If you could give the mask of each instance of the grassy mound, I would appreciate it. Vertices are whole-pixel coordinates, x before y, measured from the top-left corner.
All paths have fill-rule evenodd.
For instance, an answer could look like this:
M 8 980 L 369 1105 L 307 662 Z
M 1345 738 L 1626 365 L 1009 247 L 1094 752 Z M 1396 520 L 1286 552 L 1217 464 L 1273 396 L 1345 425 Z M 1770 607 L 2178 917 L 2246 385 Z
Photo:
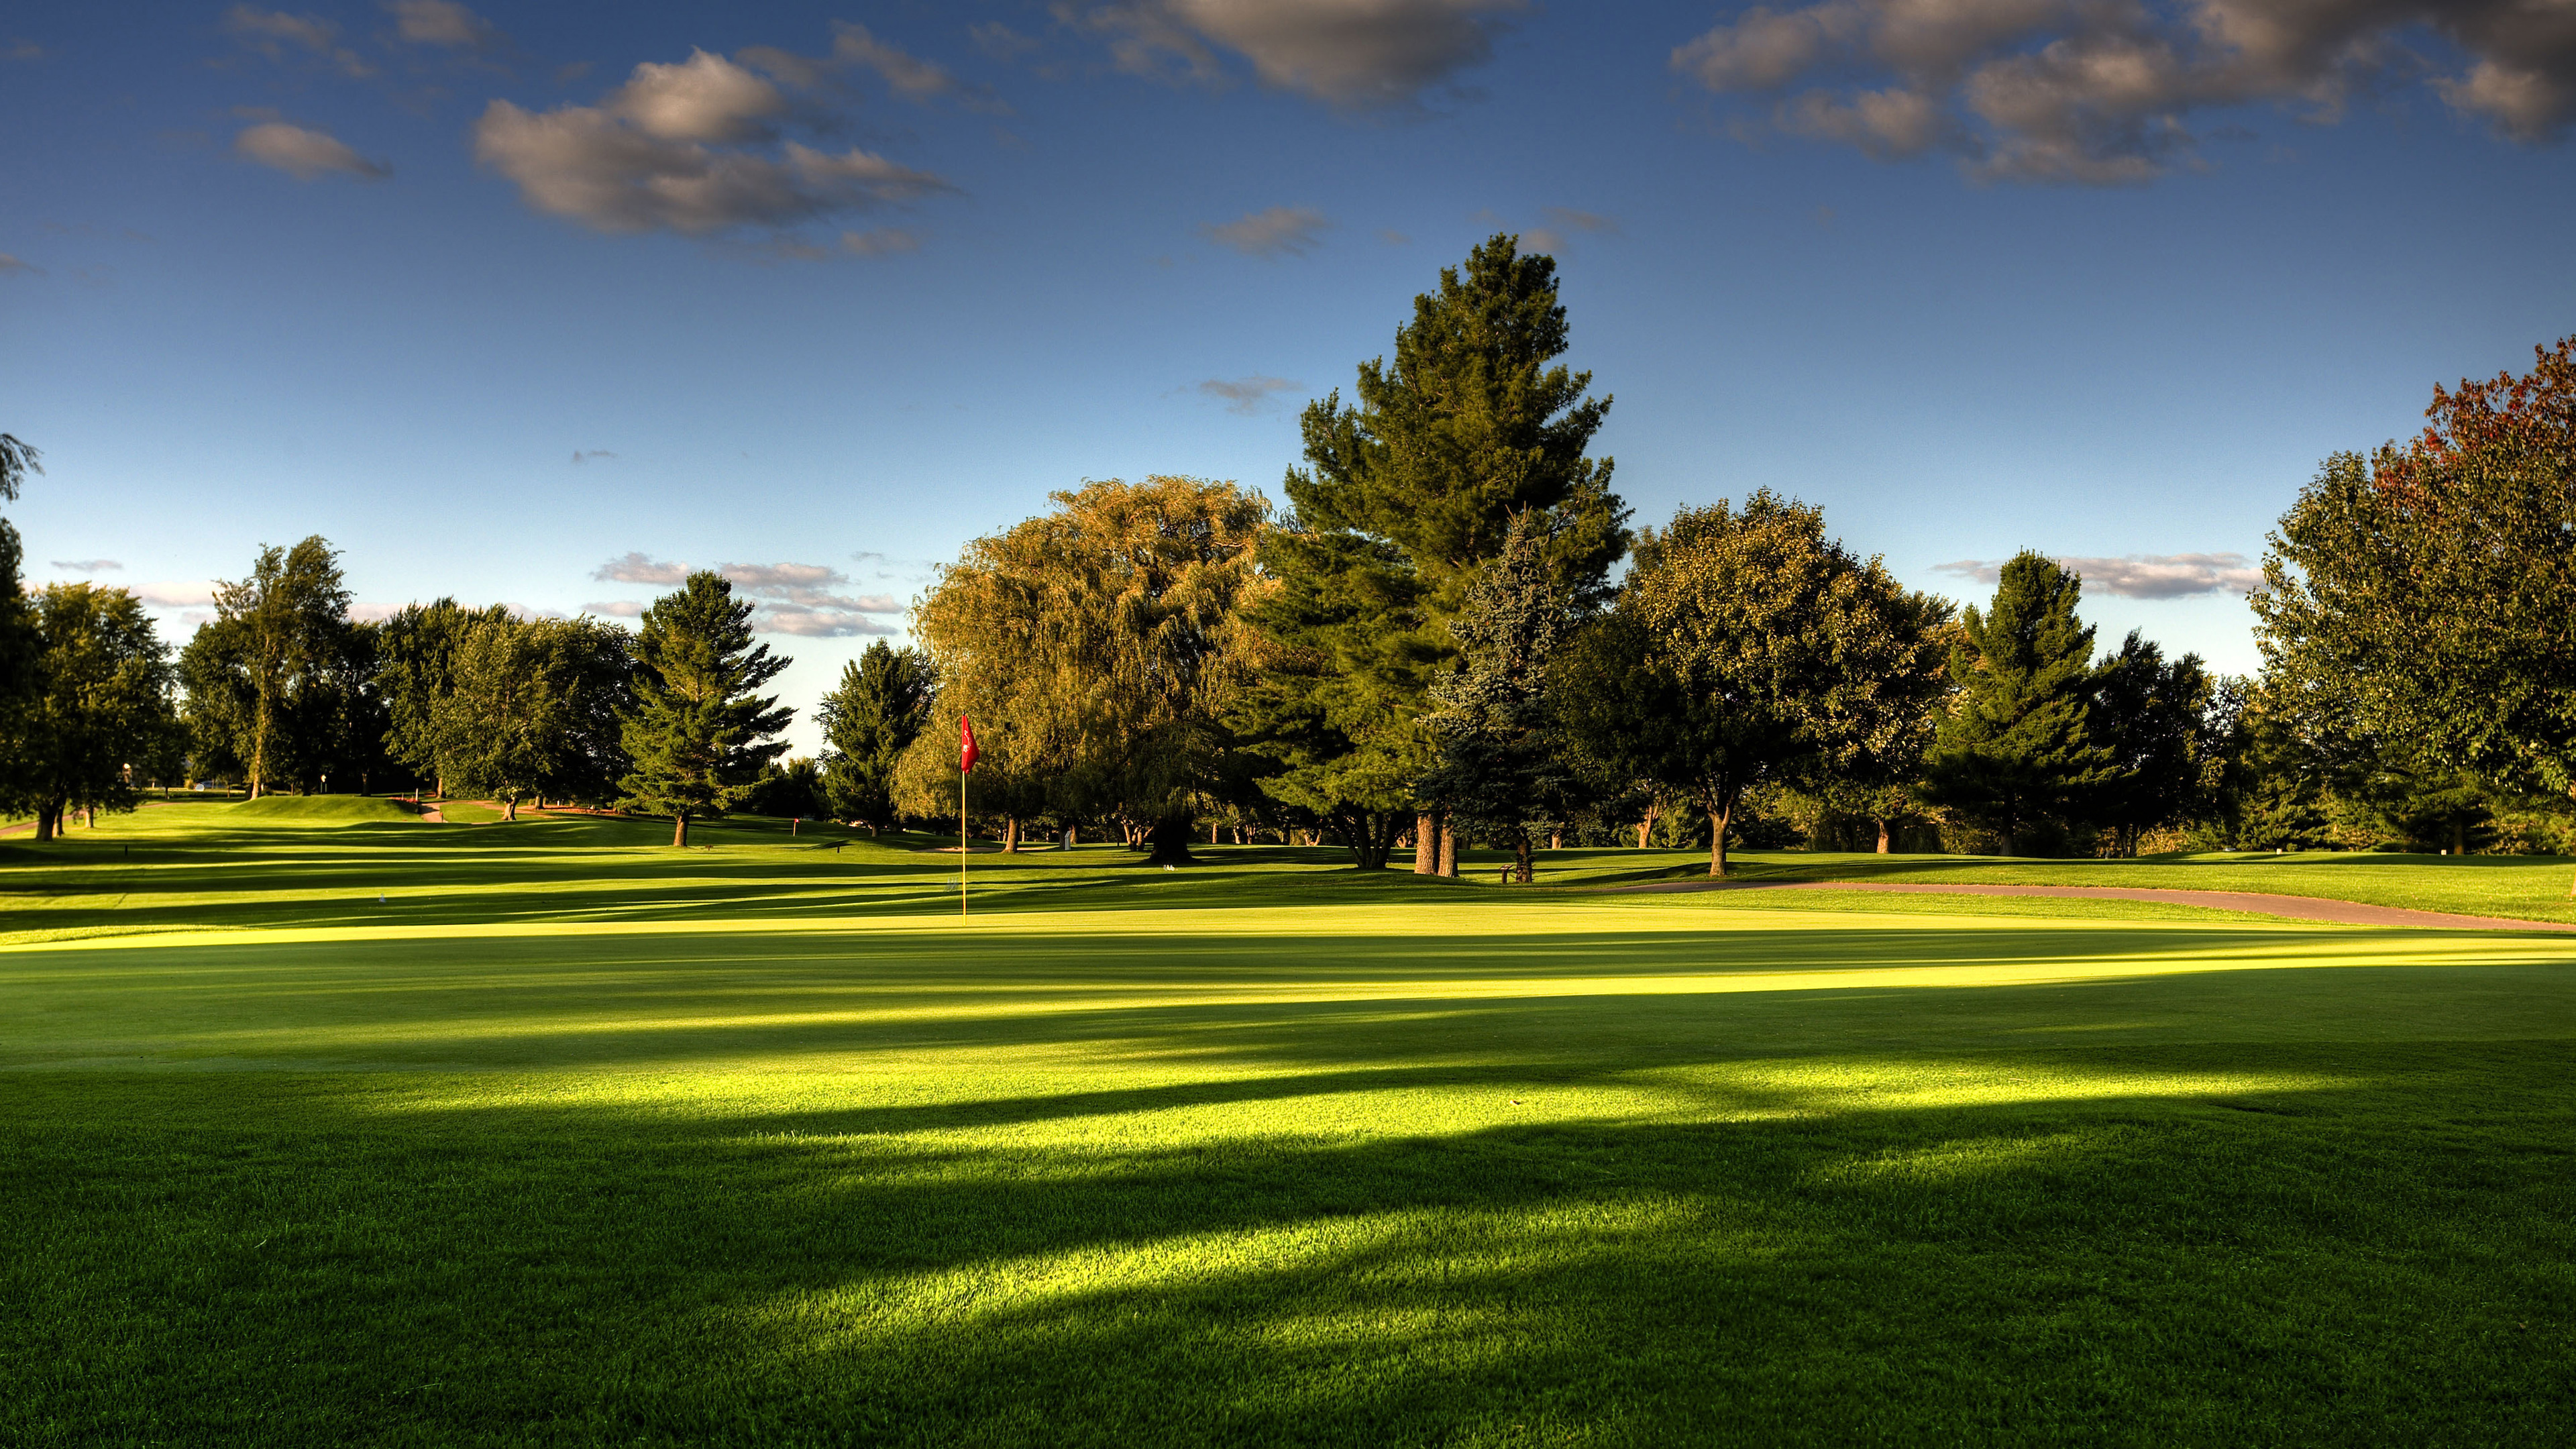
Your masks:
M 224 823 L 334 827 L 358 824 L 417 820 L 415 810 L 385 798 L 349 795 L 298 796 L 273 795 L 224 807 Z

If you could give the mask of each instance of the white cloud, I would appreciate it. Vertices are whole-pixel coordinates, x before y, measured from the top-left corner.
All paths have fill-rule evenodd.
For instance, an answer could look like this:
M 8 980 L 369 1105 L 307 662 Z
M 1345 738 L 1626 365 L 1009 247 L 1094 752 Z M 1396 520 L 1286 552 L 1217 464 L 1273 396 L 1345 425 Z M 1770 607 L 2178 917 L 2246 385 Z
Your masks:
M 621 557 L 608 561 L 592 573 L 593 580 L 668 586 L 683 583 L 689 572 L 688 566 L 682 563 L 657 561 L 638 551 L 631 551 Z
M 957 189 L 938 177 L 854 148 L 836 155 L 789 139 L 769 150 L 793 107 L 773 81 L 721 56 L 695 50 L 686 63 L 641 63 L 628 81 L 593 106 L 565 106 L 535 114 L 504 100 L 492 100 L 474 128 L 476 159 L 515 181 L 529 206 L 606 232 L 629 233 L 661 229 L 699 236 L 742 228 L 783 229 L 831 215 L 865 210 Z
M 633 618 L 639 617 L 647 605 L 638 601 L 606 601 L 586 603 L 581 607 L 585 613 L 606 617 Z
M 495 48 L 504 38 L 489 22 L 454 0 L 391 0 L 384 7 L 395 19 L 398 38 L 409 43 L 478 50 Z
M 574 465 L 583 465 L 592 460 L 617 460 L 620 456 L 617 452 L 601 449 L 592 450 L 573 450 L 570 460 Z
M 2576 121 L 2576 5 L 2566 0 L 2178 0 L 2158 8 L 2127 0 L 1820 0 L 1780 10 L 1755 5 L 1674 50 L 1671 65 L 1711 91 L 1766 100 L 1774 129 L 1846 144 L 1883 159 L 1947 152 L 1978 179 L 2094 185 L 2135 184 L 2199 164 L 2193 114 L 2252 104 L 2284 105 L 2311 122 L 2334 123 L 2352 94 L 2426 77 L 2444 102 L 2519 141 L 2549 140 Z M 2411 42 L 2438 37 L 2448 50 L 2424 53 Z
M 1275 394 L 1296 390 L 1302 385 L 1294 381 L 1270 376 L 1258 375 L 1239 379 L 1209 379 L 1196 384 L 1196 391 L 1225 402 L 1229 411 L 1248 416 L 1257 413 L 1265 402 Z
M 916 57 L 874 36 L 863 26 L 847 22 L 834 22 L 835 39 L 830 58 L 839 64 L 861 67 L 875 72 L 896 94 L 919 103 L 948 98 L 975 110 L 996 114 L 1010 114 L 1010 108 L 985 87 L 968 84 L 938 64 Z
M 1198 229 L 1207 239 L 1247 255 L 1274 258 L 1283 255 L 1303 255 L 1320 244 L 1320 233 L 1333 223 L 1321 213 L 1310 208 L 1277 206 L 1222 224 L 1204 224 Z
M 236 4 L 227 11 L 224 20 L 225 29 L 249 47 L 273 61 L 285 61 L 298 49 L 328 62 L 345 75 L 358 79 L 373 74 L 373 68 L 352 50 L 338 44 L 338 25 L 322 17 L 262 10 L 247 4 Z
M 124 566 L 119 560 L 101 558 L 84 560 L 50 560 L 52 568 L 69 572 L 94 573 L 109 571 L 122 571 Z
M 2244 594 L 2262 586 L 2262 572 L 2244 555 L 2236 553 L 2191 553 L 2167 555 L 2131 555 L 2117 558 L 2061 557 L 2055 562 L 2080 575 L 2087 590 L 2114 596 L 2156 600 L 2224 593 Z M 1936 566 L 1937 570 L 1989 586 L 2000 580 L 2001 561 L 1965 560 Z
M 1492 57 L 1494 38 L 1514 17 L 1528 11 L 1526 0 L 1131 0 L 1087 9 L 1065 2 L 1053 7 L 1058 20 L 1106 36 L 1117 68 L 1136 74 L 1219 84 L 1226 78 L 1216 48 L 1242 56 L 1263 83 L 1350 110 L 1417 107 L 1425 93 Z
M 213 603 L 214 587 L 212 581 L 164 581 L 134 586 L 130 590 L 139 601 L 156 606 L 172 608 L 204 607 Z
M 855 613 L 790 606 L 778 606 L 763 610 L 753 624 L 760 632 L 808 637 L 890 636 L 901 632 L 896 627 Z
M 354 602 L 348 606 L 346 617 L 352 620 L 367 622 L 381 622 L 396 615 L 406 606 L 400 603 L 363 602 Z
M 350 175 L 363 180 L 379 180 L 391 174 L 390 166 L 368 160 L 329 134 L 277 120 L 250 126 L 238 134 L 233 146 L 236 154 L 307 181 L 334 174 Z

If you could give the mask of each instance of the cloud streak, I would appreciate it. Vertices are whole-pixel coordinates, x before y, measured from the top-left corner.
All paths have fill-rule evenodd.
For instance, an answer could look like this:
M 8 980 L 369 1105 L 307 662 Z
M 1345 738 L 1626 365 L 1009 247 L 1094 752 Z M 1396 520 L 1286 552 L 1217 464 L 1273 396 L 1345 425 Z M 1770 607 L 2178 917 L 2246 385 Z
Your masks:
M 113 559 L 100 558 L 84 560 L 50 560 L 52 568 L 69 572 L 92 573 L 123 570 L 124 566 L 121 562 Z
M 1273 395 L 1298 389 L 1301 383 L 1262 374 L 1238 379 L 1208 379 L 1195 385 L 1196 392 L 1223 401 L 1230 412 L 1247 416 L 1255 415 Z
M 1771 129 L 1850 146 L 1882 160 L 1949 154 L 1976 180 L 2089 185 L 2137 184 L 2201 163 L 2194 113 L 2260 103 L 2288 107 L 2312 123 L 2339 121 L 2350 98 L 2425 77 L 2444 103 L 2519 142 L 2551 140 L 2576 120 L 2576 8 L 2558 0 L 2181 0 L 2160 7 L 2128 0 L 1817 0 L 1776 10 L 1757 4 L 1673 50 L 1671 68 L 1711 91 L 1763 104 Z M 2442 53 L 2417 48 L 2421 37 L 2445 42 Z
M 1088 7 L 1059 2 L 1053 11 L 1060 22 L 1106 39 L 1114 66 L 1127 73 L 1173 81 L 1223 86 L 1230 78 L 1219 51 L 1241 57 L 1265 86 L 1303 95 L 1344 111 L 1411 110 L 1460 73 L 1491 60 L 1496 36 L 1529 8 L 1525 0 L 1130 0 Z
M 2158 600 L 2227 593 L 2244 594 L 2262 586 L 2263 574 L 2245 555 L 2234 553 L 2190 553 L 2166 555 L 2132 555 L 2116 558 L 2094 557 L 2060 557 L 2055 562 L 2081 576 L 2087 589 L 2119 597 Z M 1989 586 L 1999 580 L 2002 561 L 1965 560 L 1936 566 L 1936 570 Z
M 369 160 L 327 133 L 276 120 L 251 126 L 236 135 L 233 150 L 241 157 L 284 172 L 304 182 L 332 175 L 345 175 L 367 181 L 380 180 L 392 174 L 389 165 Z
M 1321 233 L 1334 224 L 1321 213 L 1311 208 L 1276 206 L 1221 224 L 1204 224 L 1198 229 L 1204 238 L 1246 255 L 1272 259 L 1287 255 L 1305 255 L 1321 244 Z
M 906 606 L 892 595 L 842 593 L 853 582 L 846 574 L 828 565 L 789 562 L 765 564 L 721 563 L 713 571 L 726 578 L 738 595 L 757 605 L 752 624 L 759 632 L 810 637 L 840 637 L 896 634 L 898 629 L 871 616 L 901 613 Z M 641 552 L 630 552 L 604 564 L 591 575 L 595 580 L 671 587 L 684 582 L 691 570 L 687 564 L 657 560 Z M 609 617 L 638 617 L 645 604 L 608 600 L 583 605 L 587 611 Z

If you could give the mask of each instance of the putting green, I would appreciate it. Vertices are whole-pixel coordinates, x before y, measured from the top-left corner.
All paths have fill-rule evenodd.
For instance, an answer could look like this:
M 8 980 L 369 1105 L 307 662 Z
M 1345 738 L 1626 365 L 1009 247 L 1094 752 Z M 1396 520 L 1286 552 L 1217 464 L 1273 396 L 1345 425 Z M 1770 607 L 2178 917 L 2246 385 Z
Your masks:
M 2576 944 L 2561 938 L 2309 926 L 2127 904 L 1549 895 L 1350 875 L 1317 855 L 1227 853 L 1206 873 L 1136 872 L 1111 851 L 995 864 L 984 916 L 956 919 L 951 859 L 794 845 L 743 829 L 688 857 L 626 844 L 617 823 L 245 834 L 211 820 L 17 878 L 67 889 L 0 956 L 0 1303 L 0 1440 L 33 1443 L 1141 1443 L 2552 1442 L 2576 1411 L 2564 1366 L 2576 1341 Z

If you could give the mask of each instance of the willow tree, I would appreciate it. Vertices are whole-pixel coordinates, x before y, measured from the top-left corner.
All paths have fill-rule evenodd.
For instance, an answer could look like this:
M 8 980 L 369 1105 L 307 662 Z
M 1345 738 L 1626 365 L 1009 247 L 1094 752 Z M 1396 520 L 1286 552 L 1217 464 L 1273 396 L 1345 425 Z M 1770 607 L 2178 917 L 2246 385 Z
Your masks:
M 1143 827 L 1155 863 L 1187 863 L 1191 820 L 1224 778 L 1221 756 L 1233 743 L 1222 721 L 1265 657 L 1264 642 L 1243 617 L 1265 592 L 1255 558 L 1269 515 L 1265 501 L 1231 483 L 1156 475 L 1134 484 L 1112 479 L 1051 495 L 1052 510 L 970 543 L 917 606 L 913 626 L 936 665 L 940 691 L 935 716 L 943 724 L 967 713 L 998 741 L 997 762 L 1013 774 L 1049 782 L 1060 810 L 1115 815 Z
M 2253 596 L 2269 691 L 2302 714 L 2312 699 L 2350 727 L 2385 737 L 2427 765 L 2468 772 L 2501 789 L 2576 796 L 2576 337 L 2537 351 L 2532 372 L 2435 389 L 2425 431 L 2408 446 L 2332 457 L 2279 522 L 2265 564 L 2266 587 Z
M 1293 512 L 1269 543 L 1264 562 L 1281 587 L 1259 617 L 1290 660 L 1257 701 L 1252 726 L 1288 768 L 1266 786 L 1276 796 L 1323 816 L 1392 834 L 1399 815 L 1419 811 L 1417 870 L 1431 870 L 1437 805 L 1417 787 L 1438 754 L 1420 723 L 1436 681 L 1458 670 L 1454 628 L 1478 573 L 1501 552 L 1516 515 L 1532 514 L 1543 529 L 1552 584 L 1578 618 L 1608 599 L 1608 572 L 1626 550 L 1625 511 L 1609 487 L 1613 463 L 1586 453 L 1612 402 L 1586 396 L 1592 377 L 1556 363 L 1570 342 L 1551 257 L 1520 254 L 1516 237 L 1496 234 L 1415 301 L 1412 319 L 1397 331 L 1394 353 L 1359 365 L 1353 407 L 1337 391 L 1308 406 L 1301 420 L 1307 468 L 1289 471 L 1284 488 Z

